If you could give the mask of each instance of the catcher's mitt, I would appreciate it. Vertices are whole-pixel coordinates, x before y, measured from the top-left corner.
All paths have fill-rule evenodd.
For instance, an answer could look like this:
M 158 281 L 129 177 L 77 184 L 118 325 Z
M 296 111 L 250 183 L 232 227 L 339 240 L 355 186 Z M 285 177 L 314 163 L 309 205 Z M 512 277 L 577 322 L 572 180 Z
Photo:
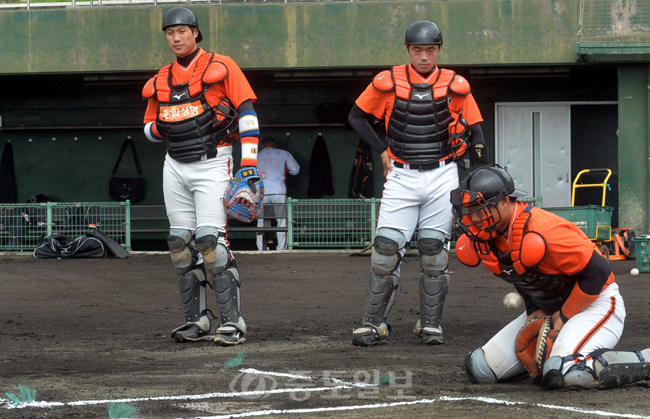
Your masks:
M 515 343 L 515 349 L 517 356 L 521 362 L 528 371 L 531 377 L 536 378 L 541 376 L 544 363 L 548 358 L 558 333 L 556 330 L 552 330 L 551 316 L 533 318 L 526 323 L 518 333 Z
M 232 179 L 224 198 L 228 216 L 232 218 L 246 223 L 251 222 L 257 218 L 261 210 L 261 205 L 264 192 L 263 183 L 255 167 L 246 167 L 239 170 Z

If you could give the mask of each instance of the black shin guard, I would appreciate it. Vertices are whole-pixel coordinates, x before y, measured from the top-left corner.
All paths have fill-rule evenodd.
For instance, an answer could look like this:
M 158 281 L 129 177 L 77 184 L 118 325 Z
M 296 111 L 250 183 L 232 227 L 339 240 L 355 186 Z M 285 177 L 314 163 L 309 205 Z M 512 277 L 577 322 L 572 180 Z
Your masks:
M 398 279 L 395 275 L 389 275 L 381 277 L 371 272 L 368 281 L 363 322 L 364 325 L 371 325 L 375 327 L 379 327 L 387 316 L 394 302 Z
M 241 316 L 240 305 L 240 288 L 239 273 L 236 267 L 231 266 L 221 274 L 212 277 L 213 285 L 219 309 L 221 325 L 230 325 L 235 326 L 239 324 Z
M 440 326 L 445 299 L 448 292 L 449 280 L 449 275 L 445 274 L 435 277 L 428 276 L 421 272 L 419 285 L 420 297 L 420 328 L 430 327 L 438 329 Z

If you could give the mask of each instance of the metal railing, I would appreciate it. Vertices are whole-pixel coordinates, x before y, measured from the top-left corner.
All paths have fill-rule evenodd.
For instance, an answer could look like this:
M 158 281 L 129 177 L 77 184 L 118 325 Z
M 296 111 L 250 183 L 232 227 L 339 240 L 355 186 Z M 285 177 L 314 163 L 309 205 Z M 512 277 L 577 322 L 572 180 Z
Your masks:
M 650 43 L 650 2 L 646 0 L 581 0 L 580 29 L 578 34 L 580 38 L 580 43 L 595 44 L 628 43 Z
M 99 202 L 65 203 L 58 202 L 15 204 L 0 204 L 0 251 L 27 251 L 35 249 L 44 237 L 57 233 L 62 234 L 72 239 L 90 233 L 97 228 L 101 230 L 127 250 L 131 250 L 130 231 L 130 206 L 128 202 Z
M 10 9 L 17 8 L 23 9 L 42 8 L 94 7 L 111 6 L 150 5 L 155 6 L 162 4 L 205 4 L 216 5 L 239 4 L 272 3 L 312 3 L 319 2 L 323 3 L 336 1 L 340 2 L 342 0 L 94 0 L 80 1 L 74 0 L 62 2 L 55 2 L 44 0 L 22 0 L 13 2 L 0 3 L 0 9 L 6 8 Z M 350 2 L 371 1 L 377 0 L 349 0 Z
M 31 204 L 0 204 L 0 251 L 23 251 L 35 249 L 44 237 L 56 232 L 72 238 L 100 229 L 124 247 L 130 251 L 132 230 L 131 207 L 128 202 L 104 202 L 64 203 L 54 202 Z M 374 242 L 379 212 L 380 199 L 296 199 L 288 198 L 286 204 L 278 204 L 277 207 L 286 207 L 287 227 L 287 248 L 292 249 L 327 249 L 366 248 Z M 151 220 L 165 220 L 165 213 L 154 212 L 154 208 L 143 208 L 137 206 L 139 213 L 134 215 L 137 221 L 145 219 L 138 215 L 143 211 L 152 216 Z M 542 197 L 531 197 L 522 200 L 538 206 L 542 204 Z M 413 248 L 417 246 L 417 228 L 409 244 Z M 254 233 L 257 227 L 250 226 L 236 231 Z M 168 228 L 162 228 L 159 232 L 166 232 Z M 158 205 L 148 207 L 163 207 Z

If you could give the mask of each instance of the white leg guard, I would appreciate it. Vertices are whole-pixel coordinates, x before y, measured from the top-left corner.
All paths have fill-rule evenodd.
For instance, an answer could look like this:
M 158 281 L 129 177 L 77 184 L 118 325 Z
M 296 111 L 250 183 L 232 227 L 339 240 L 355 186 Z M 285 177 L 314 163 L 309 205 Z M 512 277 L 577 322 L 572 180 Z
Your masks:
M 605 349 L 594 352 L 586 358 L 581 355 L 570 355 L 566 357 L 555 356 L 550 358 L 545 362 L 543 372 L 542 387 L 548 390 L 573 387 L 587 389 L 591 388 L 608 389 L 631 383 L 650 379 L 650 348 L 640 351 L 617 351 Z M 562 369 L 565 362 L 575 363 L 562 375 Z M 588 359 L 593 359 L 593 369 L 587 365 Z
M 640 351 L 607 351 L 600 354 L 592 354 L 594 361 L 594 368 L 598 377 L 599 384 L 598 389 L 609 389 L 623 385 L 650 379 L 650 348 Z
M 482 348 L 478 348 L 467 355 L 465 360 L 464 367 L 465 372 L 469 379 L 474 383 L 493 383 L 497 382 L 496 376 L 489 366 Z

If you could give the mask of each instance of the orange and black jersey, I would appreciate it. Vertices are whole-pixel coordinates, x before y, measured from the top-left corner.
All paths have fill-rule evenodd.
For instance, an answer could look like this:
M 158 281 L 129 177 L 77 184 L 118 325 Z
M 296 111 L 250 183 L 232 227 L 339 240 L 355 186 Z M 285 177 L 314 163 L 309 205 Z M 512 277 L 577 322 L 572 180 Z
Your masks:
M 480 125 L 483 120 L 477 105 L 469 90 L 469 85 L 466 80 L 450 71 L 435 67 L 433 71 L 426 77 L 417 72 L 411 65 L 394 67 L 393 71 L 386 71 L 379 74 L 355 102 L 355 106 L 350 114 L 349 121 L 355 130 L 376 150 L 381 153 L 387 149 L 391 159 L 406 164 L 409 163 L 397 157 L 378 136 L 371 131 L 371 127 L 361 120 L 372 118 L 385 121 L 387 131 L 390 120 L 396 104 L 396 98 L 402 85 L 407 88 L 399 78 L 407 77 L 413 83 L 432 86 L 435 95 L 442 96 L 447 95 L 450 82 L 450 75 L 454 76 L 457 83 L 464 83 L 467 90 L 466 94 L 455 94 L 450 90 L 450 100 L 448 107 L 452 115 L 458 115 L 462 108 L 462 115 L 470 127 L 470 139 L 474 142 L 483 144 L 484 142 Z M 387 88 L 381 88 L 382 82 L 388 82 Z M 398 77 L 397 73 L 408 73 Z M 396 88 L 392 86 L 392 82 L 396 84 Z
M 559 275 L 577 278 L 576 282 L 569 296 L 562 306 L 561 311 L 564 322 L 593 303 L 601 292 L 615 280 L 611 268 L 607 262 L 601 255 L 596 245 L 573 223 L 552 213 L 539 208 L 532 208 L 530 217 L 526 225 L 526 231 L 534 231 L 543 237 L 546 245 L 546 251 L 544 259 L 536 266 L 540 273 L 550 275 Z M 494 239 L 493 243 L 501 254 L 505 254 L 514 250 L 513 229 L 515 221 L 524 210 L 527 204 L 516 202 L 511 222 L 508 230 Z M 522 247 L 521 252 L 527 251 Z
M 227 75 L 223 81 L 210 86 L 204 95 L 207 102 L 210 106 L 217 106 L 222 98 L 227 98 L 236 110 L 240 105 L 247 100 L 254 102 L 257 98 L 240 68 L 230 57 L 216 54 L 213 59 L 220 62 L 227 68 Z M 172 84 L 177 85 L 190 82 L 198 61 L 206 53 L 203 49 L 199 49 L 199 52 L 187 67 L 183 67 L 177 61 L 171 66 Z M 159 104 L 158 98 L 155 96 L 148 100 L 147 108 L 145 113 L 144 120 L 145 124 L 156 120 Z

